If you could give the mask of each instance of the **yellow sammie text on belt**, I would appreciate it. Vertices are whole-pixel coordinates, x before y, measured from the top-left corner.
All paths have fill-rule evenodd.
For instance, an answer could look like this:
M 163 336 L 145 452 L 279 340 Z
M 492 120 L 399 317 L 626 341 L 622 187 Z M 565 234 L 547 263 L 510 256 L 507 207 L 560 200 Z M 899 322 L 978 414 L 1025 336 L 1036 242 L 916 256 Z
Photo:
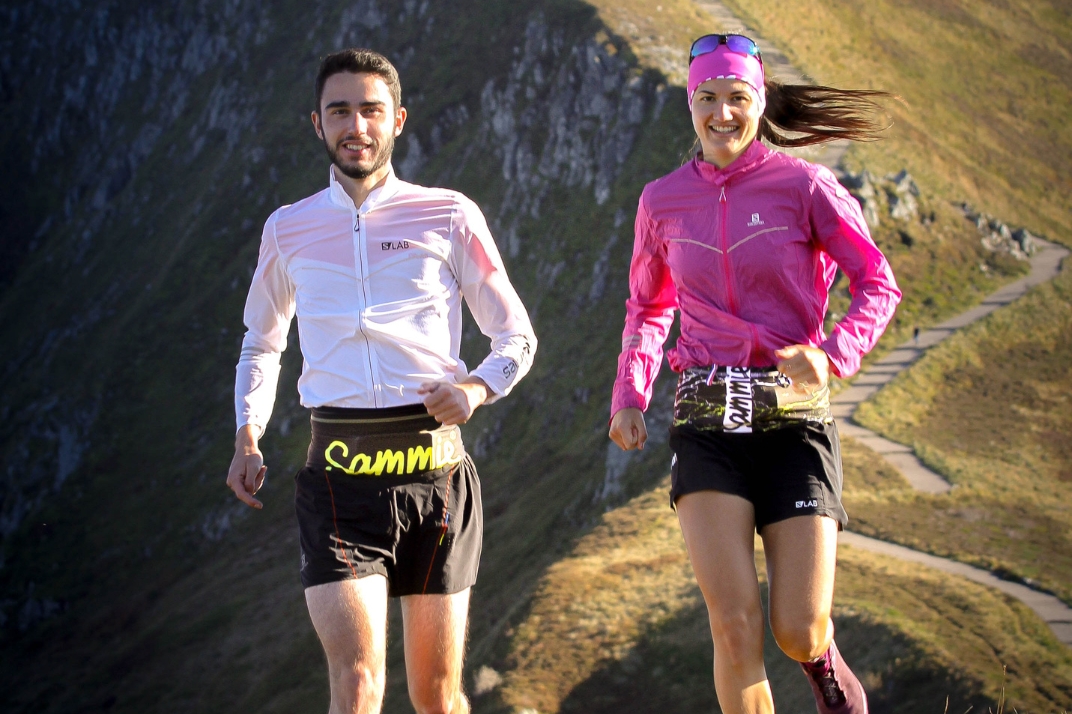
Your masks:
M 325 470 L 338 469 L 349 475 L 366 475 L 379 476 L 385 474 L 405 475 L 437 469 L 460 462 L 464 456 L 450 440 L 436 440 L 435 445 L 410 447 L 406 451 L 389 449 L 376 451 L 375 459 L 369 454 L 359 452 L 352 458 L 348 467 L 336 460 L 332 455 L 334 451 L 339 450 L 341 459 L 349 459 L 349 448 L 344 442 L 336 440 L 330 443 L 324 453 L 325 460 L 330 464 Z

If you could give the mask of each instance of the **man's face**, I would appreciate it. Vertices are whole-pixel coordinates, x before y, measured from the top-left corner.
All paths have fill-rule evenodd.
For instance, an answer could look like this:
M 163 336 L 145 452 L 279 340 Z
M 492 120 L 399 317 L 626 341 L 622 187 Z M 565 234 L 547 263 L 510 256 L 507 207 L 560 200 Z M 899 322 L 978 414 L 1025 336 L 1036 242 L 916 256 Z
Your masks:
M 382 170 L 390 161 L 396 137 L 401 133 L 406 117 L 405 108 L 394 108 L 389 88 L 382 78 L 375 74 L 342 72 L 331 76 L 325 82 L 322 93 L 320 111 L 312 113 L 312 120 L 318 136 L 322 139 L 333 164 L 345 175 L 354 179 L 363 180 Z

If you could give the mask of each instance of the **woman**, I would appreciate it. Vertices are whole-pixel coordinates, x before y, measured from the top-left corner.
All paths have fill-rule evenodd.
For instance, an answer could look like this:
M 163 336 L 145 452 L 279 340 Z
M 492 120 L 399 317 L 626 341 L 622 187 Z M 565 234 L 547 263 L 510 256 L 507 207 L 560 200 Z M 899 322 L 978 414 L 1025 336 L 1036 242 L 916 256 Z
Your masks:
M 888 263 L 871 239 L 859 207 L 827 169 L 768 149 L 757 138 L 782 146 L 798 146 L 841 138 L 872 140 L 885 128 L 878 121 L 877 92 L 778 84 L 766 79 L 757 44 L 741 35 L 707 35 L 692 44 L 687 94 L 700 150 L 690 163 L 646 186 L 639 203 L 625 331 L 613 396 L 610 438 L 623 449 L 643 448 L 647 435 L 644 418 L 675 309 L 681 310 L 680 337 L 667 358 L 679 377 L 670 441 L 673 452 L 671 497 L 709 615 L 715 650 L 715 687 L 724 713 L 774 711 L 763 662 L 764 624 L 754 562 L 754 532 L 762 536 L 768 569 L 770 621 L 777 643 L 808 675 L 820 713 L 866 713 L 866 693 L 834 646 L 831 615 L 837 533 L 848 521 L 840 500 L 842 480 L 838 435 L 829 407 L 829 374 L 850 377 L 891 319 L 900 295 Z M 850 309 L 827 337 L 822 329 L 830 289 L 837 267 L 847 275 L 853 297 Z

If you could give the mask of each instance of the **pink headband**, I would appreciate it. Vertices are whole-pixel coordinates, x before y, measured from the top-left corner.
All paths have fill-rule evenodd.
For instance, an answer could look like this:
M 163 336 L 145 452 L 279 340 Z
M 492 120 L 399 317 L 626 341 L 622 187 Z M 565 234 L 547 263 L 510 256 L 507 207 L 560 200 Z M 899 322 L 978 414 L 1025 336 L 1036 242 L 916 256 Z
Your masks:
M 690 64 L 687 88 L 689 105 L 691 106 L 693 96 L 700 85 L 712 79 L 735 79 L 745 82 L 754 90 L 762 112 L 765 106 L 764 77 L 763 65 L 757 57 L 743 55 L 729 50 L 724 44 L 715 50 L 697 57 Z

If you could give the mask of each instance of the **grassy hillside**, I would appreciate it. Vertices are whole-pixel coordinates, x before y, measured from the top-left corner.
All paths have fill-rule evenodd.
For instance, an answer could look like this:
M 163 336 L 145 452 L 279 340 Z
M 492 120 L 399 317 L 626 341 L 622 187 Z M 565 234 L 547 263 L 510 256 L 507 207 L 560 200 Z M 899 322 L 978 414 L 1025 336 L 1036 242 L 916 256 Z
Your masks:
M 499 695 L 507 712 L 528 708 L 543 712 L 708 712 L 717 706 L 711 684 L 711 648 L 703 600 L 693 580 L 675 516 L 666 506 L 667 480 L 610 514 L 542 577 L 532 607 L 514 635 L 508 672 Z M 996 709 L 1004 691 L 1006 711 L 1049 712 L 1066 705 L 1072 688 L 1072 655 L 1025 606 L 988 589 L 959 579 L 843 547 L 839 553 L 835 617 L 840 647 L 870 693 L 872 712 L 952 711 Z M 810 711 L 814 705 L 806 682 L 795 663 L 782 655 L 768 633 L 765 649 L 768 670 L 779 711 Z M 863 490 L 858 464 L 850 463 L 848 488 Z M 766 580 L 761 543 L 757 538 L 757 571 Z
M 1072 13 L 1067 3 L 1054 0 L 943 0 L 939 2 L 868 2 L 797 0 L 728 0 L 726 4 L 781 48 L 795 62 L 818 81 L 837 85 L 880 88 L 902 95 L 908 106 L 890 106 L 897 127 L 889 141 L 853 149 L 850 164 L 880 172 L 908 167 L 926 193 L 935 193 L 948 200 L 966 200 L 1010 221 L 1043 233 L 1060 242 L 1072 243 L 1068 197 L 1072 191 L 1072 128 L 1065 119 L 1072 113 Z
M 858 411 L 859 421 L 885 436 L 913 446 L 922 459 L 956 486 L 947 496 L 934 497 L 897 489 L 855 494 L 862 530 L 918 548 L 948 555 L 1038 583 L 1072 603 L 1072 523 L 1066 507 L 1072 497 L 1072 451 L 1067 438 L 1072 429 L 1068 404 L 1072 381 L 1072 339 L 1072 272 L 1065 270 L 1056 279 L 938 346 Z

